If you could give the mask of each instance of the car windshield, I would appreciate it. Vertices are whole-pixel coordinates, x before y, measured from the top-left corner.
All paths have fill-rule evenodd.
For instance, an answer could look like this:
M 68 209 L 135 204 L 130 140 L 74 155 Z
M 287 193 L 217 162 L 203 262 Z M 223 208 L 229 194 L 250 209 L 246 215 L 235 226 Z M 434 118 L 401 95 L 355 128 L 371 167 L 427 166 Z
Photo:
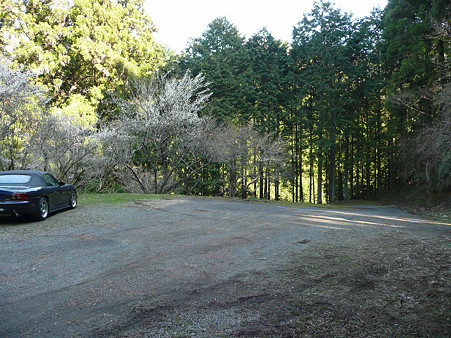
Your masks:
M 31 180 L 31 176 L 29 175 L 0 175 L 0 184 L 25 184 L 30 182 Z

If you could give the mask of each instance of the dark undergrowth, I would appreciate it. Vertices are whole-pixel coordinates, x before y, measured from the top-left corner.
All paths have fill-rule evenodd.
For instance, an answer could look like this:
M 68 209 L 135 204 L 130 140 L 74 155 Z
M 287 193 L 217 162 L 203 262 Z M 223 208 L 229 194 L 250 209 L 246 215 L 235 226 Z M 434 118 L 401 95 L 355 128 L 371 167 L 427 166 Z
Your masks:
M 385 193 L 379 200 L 384 203 L 388 203 L 393 204 L 410 212 L 416 215 L 430 219 L 442 221 L 451 223 L 451 191 L 435 192 L 430 192 L 424 187 L 413 187 L 405 186 L 403 187 L 399 187 L 390 192 Z

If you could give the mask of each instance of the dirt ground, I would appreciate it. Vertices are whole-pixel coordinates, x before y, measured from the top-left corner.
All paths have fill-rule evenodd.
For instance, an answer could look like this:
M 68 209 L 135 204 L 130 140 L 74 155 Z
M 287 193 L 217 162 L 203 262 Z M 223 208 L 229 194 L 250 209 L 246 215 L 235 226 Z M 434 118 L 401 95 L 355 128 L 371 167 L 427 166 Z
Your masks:
M 137 337 L 200 337 L 241 336 L 250 337 L 331 336 L 364 337 L 399 336 L 450 337 L 450 247 L 451 224 L 422 220 L 392 206 L 353 205 L 334 208 L 310 208 L 208 198 L 178 198 L 142 201 L 125 204 L 88 206 L 81 204 L 78 208 L 53 215 L 44 222 L 32 223 L 0 219 L 0 337 L 37 336 L 41 337 L 98 336 Z

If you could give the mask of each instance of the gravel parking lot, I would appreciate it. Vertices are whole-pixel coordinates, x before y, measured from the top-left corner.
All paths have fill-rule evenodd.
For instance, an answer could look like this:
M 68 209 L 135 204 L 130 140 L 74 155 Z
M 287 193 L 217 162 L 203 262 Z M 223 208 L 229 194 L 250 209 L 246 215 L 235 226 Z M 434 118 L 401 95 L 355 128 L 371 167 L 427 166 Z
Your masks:
M 0 337 L 35 336 L 43 337 L 84 336 L 183 336 L 258 335 L 275 331 L 262 331 L 262 310 L 287 301 L 279 298 L 290 293 L 291 283 L 280 283 L 281 274 L 309 269 L 306 265 L 299 265 L 299 257 L 305 257 L 305 264 L 335 243 L 343 250 L 364 240 L 373 244 L 382 238 L 413 238 L 418 241 L 439 238 L 449 243 L 450 225 L 416 219 L 406 212 L 391 206 L 375 206 L 365 205 L 336 208 L 309 208 L 208 198 L 177 198 L 173 199 L 144 200 L 131 203 L 91 206 L 80 204 L 78 208 L 54 214 L 44 222 L 22 222 L 0 219 Z M 286 322 L 290 319 L 284 314 L 280 322 Z M 442 257 L 445 266 L 449 252 Z M 298 280 L 307 275 L 299 272 Z

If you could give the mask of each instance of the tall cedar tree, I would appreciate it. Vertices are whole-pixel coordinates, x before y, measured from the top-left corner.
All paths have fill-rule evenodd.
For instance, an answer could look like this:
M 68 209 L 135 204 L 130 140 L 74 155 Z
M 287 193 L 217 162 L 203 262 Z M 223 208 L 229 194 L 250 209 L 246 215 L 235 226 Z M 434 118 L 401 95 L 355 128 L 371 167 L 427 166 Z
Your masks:
M 303 18 L 293 31 L 293 45 L 292 54 L 295 61 L 298 78 L 298 84 L 302 89 L 300 98 L 314 103 L 305 106 L 311 116 L 310 123 L 314 124 L 311 129 L 314 133 L 317 167 L 317 203 L 323 203 L 323 178 L 327 179 L 327 193 L 329 201 L 334 201 L 336 197 L 335 186 L 338 148 L 339 142 L 339 133 L 342 128 L 343 121 L 348 113 L 349 89 L 352 83 L 354 64 L 353 66 L 350 42 L 353 34 L 353 23 L 348 15 L 343 15 L 328 2 L 315 3 L 311 13 Z
M 288 45 L 274 38 L 266 29 L 262 29 L 248 40 L 245 46 L 250 56 L 250 63 L 251 77 L 248 79 L 251 91 L 247 97 L 249 105 L 251 106 L 251 114 L 248 118 L 259 131 L 276 136 L 291 136 L 290 130 L 286 130 L 289 124 L 290 117 L 288 114 L 289 110 L 290 86 L 289 78 L 290 68 L 290 60 L 288 52 Z M 270 195 L 269 174 L 264 172 L 264 167 L 263 163 L 255 163 L 255 168 L 259 173 L 253 173 L 253 177 L 259 177 L 259 198 L 266 198 Z M 275 198 L 279 200 L 279 186 L 281 179 L 277 171 L 274 176 Z M 256 190 L 256 182 L 253 190 Z
M 248 103 L 248 97 L 251 91 L 249 87 L 248 77 L 251 76 L 249 65 L 250 58 L 244 46 L 245 39 L 241 36 L 236 27 L 225 18 L 221 17 L 214 20 L 208 25 L 208 29 L 198 38 L 192 41 L 180 63 L 183 73 L 188 70 L 192 71 L 194 75 L 201 73 L 205 75 L 206 80 L 212 93 L 211 102 L 208 107 L 208 111 L 216 118 L 223 120 L 242 120 L 244 116 L 249 116 L 250 112 L 250 106 Z

